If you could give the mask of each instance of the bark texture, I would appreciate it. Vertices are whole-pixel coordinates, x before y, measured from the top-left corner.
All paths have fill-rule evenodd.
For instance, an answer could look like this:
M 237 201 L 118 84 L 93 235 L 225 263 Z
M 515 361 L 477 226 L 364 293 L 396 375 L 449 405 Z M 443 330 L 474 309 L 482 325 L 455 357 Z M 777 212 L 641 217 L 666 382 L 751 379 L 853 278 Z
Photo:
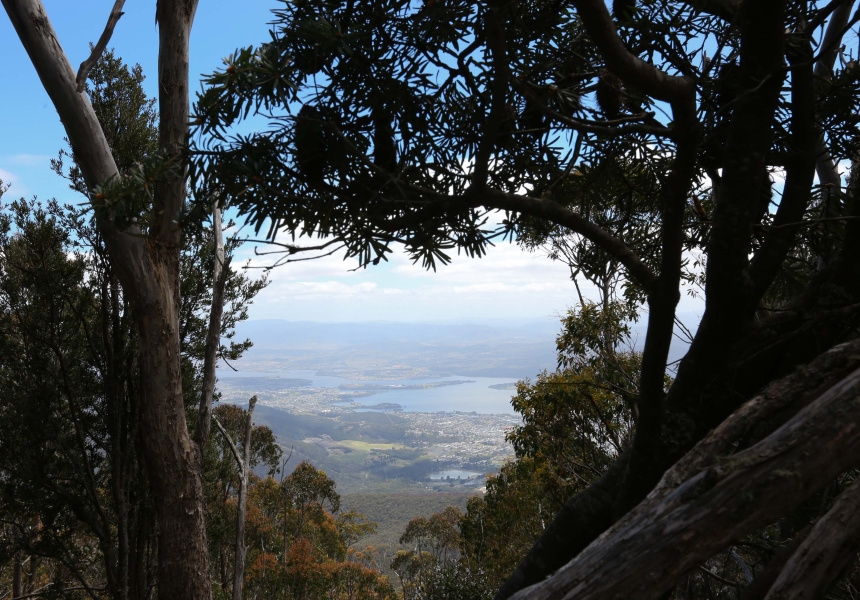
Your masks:
M 520 591 L 512 598 L 529 600 L 587 598 L 659 598 L 673 587 L 680 577 L 732 542 L 781 516 L 832 480 L 837 474 L 860 462 L 860 369 L 856 369 L 825 390 L 781 427 L 753 446 L 734 455 L 716 457 L 713 451 L 735 438 L 737 420 L 713 432 L 686 459 L 671 469 L 648 499 L 599 538 L 568 565 L 547 580 Z M 844 505 L 854 500 L 850 493 L 833 511 L 821 526 L 831 530 L 834 522 L 845 518 Z M 757 398 L 741 412 L 763 410 L 768 404 L 766 396 Z M 710 466 L 696 471 L 696 456 L 704 457 Z M 848 531 L 843 536 L 848 546 L 855 541 Z M 856 345 L 841 348 L 840 352 L 857 352 Z M 817 547 L 814 540 L 803 546 Z
M 249 406 L 244 441 L 244 449 L 242 455 L 242 461 L 240 465 L 240 483 L 237 514 L 234 575 L 233 586 L 233 600 L 242 600 L 246 553 L 246 547 L 244 539 L 248 489 L 248 480 L 250 465 L 251 439 L 253 428 L 253 414 L 256 403 L 258 397 L 254 396 L 249 400 Z
M 213 271 L 212 301 L 210 311 L 204 359 L 202 390 L 195 439 L 201 454 L 209 438 L 211 429 L 211 411 L 216 380 L 216 369 L 221 333 L 221 323 L 224 305 L 224 294 L 226 279 L 229 274 L 228 264 L 225 263 L 225 251 L 222 228 L 221 211 L 216 200 L 212 210 L 214 243 L 215 247 Z
M 144 451 L 159 524 L 159 598 L 166 599 L 210 600 L 211 594 L 200 472 L 200 454 L 192 444 L 187 428 L 182 394 L 178 316 L 180 227 L 178 223 L 184 200 L 185 177 L 181 173 L 157 184 L 149 232 L 122 231 L 115 225 L 109 212 L 102 213 L 98 223 L 112 262 L 131 305 L 140 338 L 141 394 L 141 422 Z M 78 92 L 74 72 L 58 40 L 40 0 L 3 0 L 3 5 L 61 119 L 89 191 L 120 175 L 87 95 Z M 157 10 L 160 39 L 159 70 L 160 147 L 168 161 L 179 160 L 187 129 L 188 101 L 188 42 L 196 5 L 195 0 L 159 0 Z
M 820 591 L 826 588 L 843 570 L 848 558 L 852 557 L 860 544 L 860 480 L 855 480 L 853 484 L 841 494 L 838 500 L 828 513 L 816 523 L 812 530 L 789 559 L 765 598 L 769 600 L 810 599 L 818 597 Z

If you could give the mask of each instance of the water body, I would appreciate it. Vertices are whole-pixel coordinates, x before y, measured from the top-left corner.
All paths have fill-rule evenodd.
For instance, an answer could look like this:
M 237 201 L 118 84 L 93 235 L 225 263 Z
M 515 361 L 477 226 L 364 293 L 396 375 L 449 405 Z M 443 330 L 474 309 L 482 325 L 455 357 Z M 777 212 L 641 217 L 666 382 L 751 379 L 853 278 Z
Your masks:
M 362 406 L 370 408 L 382 403 L 399 405 L 405 412 L 474 412 L 484 414 L 514 414 L 510 401 L 513 394 L 512 389 L 497 389 L 513 382 L 510 378 L 452 376 L 440 378 L 399 380 L 364 380 L 358 381 L 325 375 L 320 376 L 311 370 L 241 373 L 218 371 L 218 377 L 225 380 L 243 377 L 267 378 L 271 386 L 271 378 L 290 380 L 285 388 L 305 387 L 310 388 L 335 388 L 353 391 L 358 386 L 372 393 L 354 400 L 360 411 Z M 428 387 L 418 386 L 437 384 L 441 382 L 459 382 L 455 384 Z M 295 380 L 306 380 L 307 385 L 297 386 Z
M 453 480 L 460 479 L 466 479 L 480 475 L 482 473 L 457 469 L 451 469 L 430 474 L 429 477 L 432 480 L 444 480 L 449 477 Z

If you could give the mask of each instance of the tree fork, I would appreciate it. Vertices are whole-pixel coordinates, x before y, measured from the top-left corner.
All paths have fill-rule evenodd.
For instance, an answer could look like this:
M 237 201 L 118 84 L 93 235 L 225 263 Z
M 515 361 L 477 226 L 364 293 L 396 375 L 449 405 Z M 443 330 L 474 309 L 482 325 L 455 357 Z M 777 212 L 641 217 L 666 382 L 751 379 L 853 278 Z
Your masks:
M 178 327 L 179 219 L 184 197 L 184 175 L 157 185 L 154 203 L 155 218 L 146 237 L 118 230 L 109 215 L 99 214 L 98 224 L 111 260 L 131 304 L 140 339 L 142 437 L 146 464 L 155 499 L 159 525 L 159 597 L 167 599 L 211 600 L 211 591 L 198 452 L 192 445 L 186 424 L 181 386 Z M 61 46 L 40 0 L 1 0 L 10 19 L 62 121 L 88 188 L 92 190 L 118 176 L 118 170 L 88 97 L 76 89 L 75 74 Z M 160 146 L 172 158 L 180 155 L 187 130 L 188 100 L 188 42 L 197 0 L 159 0 L 157 7 L 161 45 L 159 54 Z

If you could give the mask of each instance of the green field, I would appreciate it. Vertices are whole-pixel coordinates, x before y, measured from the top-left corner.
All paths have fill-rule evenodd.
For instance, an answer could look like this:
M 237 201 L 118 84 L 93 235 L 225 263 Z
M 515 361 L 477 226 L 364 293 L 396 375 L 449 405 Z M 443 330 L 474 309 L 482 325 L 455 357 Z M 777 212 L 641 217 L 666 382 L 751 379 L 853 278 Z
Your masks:
M 403 444 L 375 442 L 369 442 L 358 440 L 339 440 L 338 444 L 358 451 L 369 452 L 373 450 L 393 450 L 406 449 L 409 447 Z

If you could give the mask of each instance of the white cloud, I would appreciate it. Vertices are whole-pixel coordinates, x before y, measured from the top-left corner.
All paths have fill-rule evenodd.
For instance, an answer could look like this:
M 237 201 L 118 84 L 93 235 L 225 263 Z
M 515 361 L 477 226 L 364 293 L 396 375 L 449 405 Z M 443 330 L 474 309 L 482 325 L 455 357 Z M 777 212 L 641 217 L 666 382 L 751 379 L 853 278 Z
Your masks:
M 294 320 L 341 321 L 385 320 L 391 321 L 510 319 L 552 318 L 578 303 L 579 299 L 567 265 L 549 259 L 543 252 L 528 252 L 509 242 L 500 242 L 479 259 L 453 254 L 451 264 L 438 266 L 435 272 L 415 264 L 400 250 L 379 265 L 360 269 L 355 259 L 344 260 L 342 254 L 284 265 L 269 271 L 271 285 L 260 294 L 251 309 L 252 318 L 282 318 Z M 249 245 L 240 252 L 257 267 L 269 266 L 277 260 L 276 256 L 254 256 L 253 247 Z M 690 297 L 684 289 L 678 311 L 701 313 L 701 299 Z M 580 280 L 580 289 L 586 298 L 597 299 L 597 292 L 591 284 Z
M 19 177 L 14 173 L 0 167 L 0 180 L 2 180 L 4 187 L 8 186 L 9 188 L 7 198 L 12 196 L 17 197 L 25 196 L 29 195 L 25 186 L 22 185 Z
M 552 317 L 576 302 L 576 293 L 566 266 L 538 253 L 527 253 L 514 244 L 504 243 L 489 249 L 487 256 L 477 259 L 454 255 L 448 266 L 439 265 L 434 273 L 414 264 L 401 251 L 392 255 L 387 263 L 355 270 L 356 262 L 336 256 L 285 265 L 270 271 L 271 285 L 263 291 L 252 309 L 253 318 L 280 318 L 335 321 L 356 320 L 419 320 L 533 318 Z M 253 257 L 254 266 L 263 266 L 265 257 Z
M 4 161 L 14 165 L 25 166 L 44 166 L 50 164 L 50 158 L 56 158 L 56 156 L 52 156 L 37 154 L 16 154 L 5 157 Z

